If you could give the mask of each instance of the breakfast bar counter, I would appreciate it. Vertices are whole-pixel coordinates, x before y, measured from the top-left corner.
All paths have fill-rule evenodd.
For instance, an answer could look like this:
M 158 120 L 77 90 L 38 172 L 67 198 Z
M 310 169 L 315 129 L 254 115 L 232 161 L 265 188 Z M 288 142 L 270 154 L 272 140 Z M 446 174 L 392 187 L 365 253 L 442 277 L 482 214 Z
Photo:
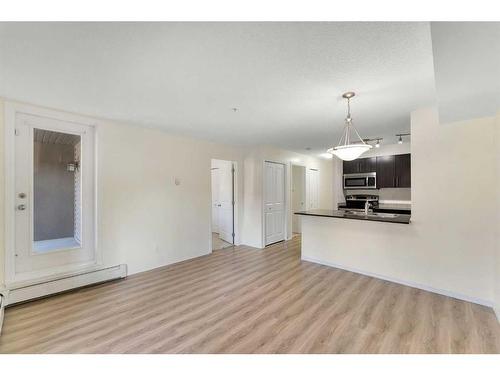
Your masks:
M 300 211 L 295 213 L 296 215 L 311 216 L 324 217 L 344 219 L 363 220 L 368 221 L 375 221 L 392 223 L 403 224 L 409 224 L 410 222 L 411 215 L 403 214 L 396 214 L 373 212 L 369 212 L 367 216 L 363 211 L 334 210 L 320 209 L 314 209 L 316 210 Z

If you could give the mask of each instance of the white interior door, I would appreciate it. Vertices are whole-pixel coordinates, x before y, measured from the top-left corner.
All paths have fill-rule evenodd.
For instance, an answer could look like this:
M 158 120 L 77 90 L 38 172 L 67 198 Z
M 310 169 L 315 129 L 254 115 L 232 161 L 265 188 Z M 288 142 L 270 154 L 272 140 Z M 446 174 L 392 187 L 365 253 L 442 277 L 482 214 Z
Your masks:
M 234 243 L 233 234 L 233 172 L 234 174 L 232 161 L 218 160 L 218 164 L 219 194 L 218 192 L 219 199 L 218 222 L 219 234 L 219 238 L 230 243 Z
M 212 232 L 219 233 L 219 203 L 220 205 L 219 198 L 219 167 L 212 167 L 211 174 L 212 199 Z
M 285 239 L 285 168 L 284 164 L 275 163 L 266 161 L 264 169 L 264 208 L 265 246 Z
M 308 203 L 309 209 L 319 209 L 319 170 L 315 169 L 309 169 L 308 184 Z
M 10 276 L 11 281 L 26 281 L 42 277 L 51 276 L 87 267 L 96 263 L 94 231 L 94 140 L 93 127 L 72 122 L 20 113 L 15 114 L 14 155 L 14 175 L 13 220 L 14 274 Z

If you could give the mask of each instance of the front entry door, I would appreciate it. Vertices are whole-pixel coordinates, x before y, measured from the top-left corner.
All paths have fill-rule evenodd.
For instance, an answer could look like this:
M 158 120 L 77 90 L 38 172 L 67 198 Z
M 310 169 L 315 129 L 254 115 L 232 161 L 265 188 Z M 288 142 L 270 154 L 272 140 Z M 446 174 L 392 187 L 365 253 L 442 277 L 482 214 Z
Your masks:
M 285 181 L 284 164 L 269 162 L 265 161 L 264 182 L 264 196 L 265 246 L 285 239 Z
M 96 263 L 94 232 L 94 130 L 92 126 L 50 118 L 15 112 L 14 152 L 13 225 L 13 248 L 14 258 L 12 274 L 8 275 L 9 282 L 28 281 L 86 268 Z

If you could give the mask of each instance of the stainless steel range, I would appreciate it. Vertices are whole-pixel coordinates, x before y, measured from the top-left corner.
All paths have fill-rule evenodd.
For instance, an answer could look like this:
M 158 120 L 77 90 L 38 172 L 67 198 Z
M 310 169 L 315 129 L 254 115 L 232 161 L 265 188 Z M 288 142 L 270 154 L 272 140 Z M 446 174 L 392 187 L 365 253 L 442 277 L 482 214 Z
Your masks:
M 378 195 L 354 194 L 356 195 L 346 195 L 346 202 L 345 206 L 340 206 L 339 209 L 357 210 L 355 209 L 364 210 L 367 201 L 370 205 L 370 208 L 377 208 L 379 205 L 379 199 Z

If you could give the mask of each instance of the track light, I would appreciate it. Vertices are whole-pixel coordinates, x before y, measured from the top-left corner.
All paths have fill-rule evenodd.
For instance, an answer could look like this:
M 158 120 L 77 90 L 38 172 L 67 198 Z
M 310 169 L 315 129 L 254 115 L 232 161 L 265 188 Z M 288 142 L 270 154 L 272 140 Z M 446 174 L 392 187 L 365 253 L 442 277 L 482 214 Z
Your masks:
M 399 137 L 398 140 L 398 144 L 402 144 L 403 142 L 403 138 L 401 137 L 406 136 L 410 136 L 410 133 L 399 133 L 401 134 L 396 134 L 397 137 Z

